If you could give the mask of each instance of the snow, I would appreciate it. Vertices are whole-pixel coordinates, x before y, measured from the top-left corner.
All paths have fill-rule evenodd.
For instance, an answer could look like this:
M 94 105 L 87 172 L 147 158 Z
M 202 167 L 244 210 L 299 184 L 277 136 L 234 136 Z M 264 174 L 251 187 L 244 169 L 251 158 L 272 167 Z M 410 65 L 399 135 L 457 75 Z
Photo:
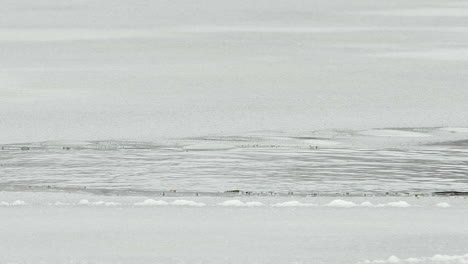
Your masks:
M 0 202 L 0 206 L 22 206 L 28 204 L 24 201 L 20 200 L 16 200 L 12 202 L 11 203 L 7 202 L 4 201 Z
M 66 206 L 71 204 L 68 203 L 61 202 L 59 201 L 55 201 L 57 202 L 53 203 L 53 205 L 58 206 Z
M 50 263 L 68 263 L 71 258 L 77 263 L 125 263 L 130 260 L 134 263 L 243 263 L 332 263 L 336 264 L 365 263 L 389 263 L 462 264 L 468 241 L 468 230 L 465 223 L 468 216 L 466 199 L 454 197 L 408 197 L 398 200 L 394 197 L 297 197 L 293 200 L 278 196 L 244 196 L 234 199 L 221 196 L 165 196 L 165 201 L 137 196 L 111 196 L 71 193 L 42 193 L 0 192 L 0 200 L 10 204 L 17 200 L 25 201 L 29 206 L 0 206 L 0 233 L 9 243 L 0 243 L 0 263 Z M 435 204 L 443 202 L 453 204 L 441 214 Z M 411 204 L 409 208 L 391 207 L 388 203 Z M 107 203 L 119 203 L 111 208 L 107 208 Z M 78 204 L 82 200 L 86 200 L 85 206 Z M 329 207 L 335 205 L 352 207 Z M 424 243 L 430 240 L 438 243 Z
M 27 203 L 21 200 L 15 200 L 15 201 L 10 204 L 10 205 L 15 206 L 27 205 L 25 204 Z
M 205 205 L 207 204 L 198 202 L 187 200 L 176 200 L 171 203 L 170 204 L 178 206 L 187 206 L 198 207 L 202 207 L 207 206 Z
M 442 203 L 437 203 L 436 206 L 439 207 L 444 208 L 448 208 L 452 206 L 448 203 L 446 202 L 440 202 Z
M 406 9 L 399 9 L 380 11 L 368 12 L 364 12 L 365 14 L 372 15 L 380 15 L 378 16 L 384 15 L 388 16 L 419 17 L 449 17 L 453 18 L 458 17 L 468 17 L 468 9 L 464 8 L 449 7 L 440 6 L 438 7 L 426 7 Z
M 108 206 L 117 206 L 122 205 L 120 203 L 112 202 L 105 202 L 105 204 L 103 205 Z
M 223 202 L 218 204 L 218 205 L 226 207 L 256 207 L 263 206 L 263 204 L 259 202 L 243 202 L 239 200 L 228 200 Z
M 422 50 L 418 50 L 402 52 L 396 52 L 384 53 L 375 55 L 382 58 L 405 59 L 433 60 L 438 61 L 468 61 L 468 49 L 454 48 L 449 49 L 438 49 Z M 467 132 L 462 129 L 461 131 L 457 129 L 453 132 Z
M 389 263 L 419 263 L 430 264 L 434 263 L 435 264 L 439 263 L 458 264 L 463 264 L 468 263 L 468 254 L 462 255 L 447 255 L 437 254 L 431 257 L 412 257 L 404 259 L 401 259 L 395 256 L 391 256 L 385 260 L 380 259 L 372 260 L 367 260 L 360 262 L 361 264 L 368 263 L 368 264 L 373 263 L 377 263 L 375 264 L 382 263 L 382 264 Z
M 327 204 L 326 205 L 326 206 L 331 207 L 336 207 L 349 208 L 358 206 L 356 204 L 356 203 L 348 201 L 337 199 L 338 200 L 334 200 Z
M 390 202 L 385 205 L 388 206 L 393 207 L 406 208 L 411 206 L 408 202 L 404 201 L 399 201 L 397 202 Z
M 374 207 L 377 206 L 372 203 L 368 201 L 365 201 L 361 203 L 360 206 L 365 207 Z
M 395 256 L 391 256 L 387 259 L 387 263 L 399 263 L 400 261 L 401 260 L 397 257 Z
M 78 204 L 81 205 L 89 205 L 90 203 L 87 199 L 83 199 L 79 201 Z
M 466 200 L 459 197 L 366 197 L 294 197 L 294 199 L 278 196 L 241 196 L 237 199 L 220 196 L 180 196 L 176 194 L 162 198 L 134 196 L 93 195 L 80 193 L 0 192 L 0 200 L 8 205 L 0 207 L 0 234 L 8 239 L 8 243 L 0 243 L 0 263 L 47 263 L 66 263 L 73 258 L 78 263 L 125 263 L 129 259 L 134 263 L 151 263 L 174 264 L 173 259 L 186 263 L 295 263 L 333 263 L 338 264 L 361 263 L 389 263 L 462 264 L 468 241 L 468 230 L 465 223 L 468 216 Z M 448 203 L 452 206 L 445 208 L 442 213 L 435 204 Z M 10 206 L 17 200 L 25 202 L 28 206 Z M 411 207 L 393 207 L 388 204 L 396 204 Z M 329 204 L 340 206 L 347 207 L 330 207 Z M 323 250 L 323 248 L 337 249 L 341 250 Z M 423 243 L 430 240 L 438 243 Z
M 133 205 L 138 206 L 164 206 L 170 204 L 166 202 L 161 200 L 147 199 L 142 202 L 138 202 Z
M 297 201 L 286 201 L 288 202 L 283 202 L 274 204 L 271 206 L 276 207 L 302 207 L 317 206 L 314 204 L 308 203 L 304 203 Z
M 252 202 L 247 202 L 244 204 L 248 207 L 255 207 L 264 206 L 264 204 L 260 202 L 256 202 L 254 201 Z

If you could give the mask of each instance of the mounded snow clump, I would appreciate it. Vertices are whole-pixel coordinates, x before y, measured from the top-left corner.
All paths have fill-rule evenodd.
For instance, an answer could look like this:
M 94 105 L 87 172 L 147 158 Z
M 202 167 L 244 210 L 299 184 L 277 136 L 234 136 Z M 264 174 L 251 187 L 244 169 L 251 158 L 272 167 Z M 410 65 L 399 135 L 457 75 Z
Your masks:
M 462 255 L 442 255 L 438 254 L 431 257 L 422 257 L 418 258 L 412 257 L 404 259 L 401 259 L 395 256 L 392 256 L 385 260 L 381 259 L 377 260 L 366 260 L 359 263 L 363 264 L 380 263 L 378 264 L 395 263 L 422 263 L 427 264 L 432 263 L 436 264 L 437 263 L 464 264 L 468 263 L 468 254 Z
M 138 206 L 163 206 L 168 205 L 168 203 L 164 201 L 160 200 L 157 201 L 152 199 L 147 199 L 142 202 L 138 202 L 133 205 Z
M 302 203 L 298 201 L 290 201 L 286 202 L 278 203 L 271 206 L 276 207 L 302 207 L 313 206 L 317 206 L 314 204 Z
M 263 206 L 263 204 L 259 202 L 245 202 L 245 203 L 239 200 L 228 200 L 223 202 L 218 204 L 218 205 L 222 206 L 231 207 L 254 207 Z
M 10 204 L 13 206 L 25 205 L 26 203 L 23 201 L 21 200 L 17 200 L 12 203 Z
M 437 207 L 446 208 L 451 207 L 451 205 L 450 204 L 445 202 L 440 202 L 442 203 L 437 203 L 436 205 Z
M 107 206 L 116 206 L 120 205 L 120 203 L 112 202 L 105 202 L 104 205 Z
M 70 205 L 68 203 L 64 203 L 59 201 L 57 201 L 52 205 L 59 206 L 63 206 Z
M 337 199 L 339 200 L 334 200 L 327 204 L 325 205 L 331 207 L 335 207 L 348 208 L 355 207 L 358 205 L 353 202 L 343 200 Z
M 366 201 L 362 202 L 359 206 L 364 207 L 381 207 L 385 206 L 383 204 L 379 204 L 375 205 L 372 203 L 368 201 Z
M 0 202 L 0 206 L 20 206 L 25 205 L 27 204 L 23 201 L 21 200 L 17 200 L 11 203 L 6 202 L 4 201 Z
M 410 204 L 404 201 L 399 201 L 397 202 L 391 202 L 387 203 L 387 206 L 393 207 L 406 208 L 411 206 Z
M 81 200 L 77 203 L 80 205 L 89 205 L 90 203 L 88 200 L 84 199 Z
M 173 205 L 180 206 L 184 206 L 201 207 L 206 206 L 206 204 L 188 200 L 176 200 L 171 203 Z
M 83 199 L 78 202 L 78 205 L 85 205 L 102 206 L 116 206 L 120 205 L 120 203 L 112 202 L 96 201 L 98 202 L 90 202 L 89 200 Z M 55 205 L 67 205 L 69 204 L 58 202 L 56 202 Z
M 393 256 L 390 256 L 387 260 L 388 263 L 396 263 L 400 262 L 400 259 L 398 257 L 391 255 Z

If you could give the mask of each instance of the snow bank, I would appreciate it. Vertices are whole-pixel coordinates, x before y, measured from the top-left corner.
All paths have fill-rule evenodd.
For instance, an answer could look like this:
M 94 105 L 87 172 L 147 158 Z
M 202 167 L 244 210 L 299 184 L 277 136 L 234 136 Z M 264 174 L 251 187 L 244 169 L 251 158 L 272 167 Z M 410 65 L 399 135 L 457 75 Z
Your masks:
M 80 205 L 89 205 L 90 203 L 88 200 L 84 199 L 81 200 L 77 203 Z
M 387 259 L 367 260 L 360 262 L 361 264 L 366 263 L 403 263 L 440 263 L 463 264 L 468 263 L 468 254 L 462 255 L 442 255 L 438 254 L 431 257 L 419 257 L 421 258 L 412 257 L 404 259 L 401 259 L 395 256 L 391 256 Z
M 115 206 L 122 205 L 120 203 L 112 202 L 105 202 L 105 204 L 103 205 L 108 206 Z
M 198 202 L 187 200 L 176 200 L 171 203 L 172 205 L 181 206 L 187 206 L 198 207 L 202 207 L 207 206 L 205 205 L 207 204 Z
M 337 199 L 338 200 L 334 200 L 324 206 L 332 207 L 336 207 L 347 208 L 356 207 L 357 205 L 356 203 L 348 201 Z
M 257 202 L 245 202 L 245 203 L 239 200 L 228 200 L 223 202 L 218 204 L 218 205 L 222 206 L 231 207 L 254 207 L 263 206 L 263 203 Z
M 397 257 L 392 255 L 393 256 L 391 256 L 387 259 L 387 263 L 399 263 L 400 261 L 401 260 Z
M 59 201 L 57 201 L 52 205 L 59 206 L 63 206 L 70 205 L 68 203 L 64 203 Z
M 359 204 L 359 206 L 364 207 L 383 207 L 386 205 L 384 204 L 374 204 L 368 201 L 364 201 L 366 202 L 361 202 L 363 203 Z
M 313 206 L 317 206 L 314 204 L 302 203 L 298 201 L 289 201 L 287 202 L 279 203 L 271 205 L 274 207 L 302 207 Z
M 260 202 L 258 202 L 252 201 L 254 202 L 249 202 L 245 203 L 247 207 L 254 207 L 263 206 L 264 204 Z
M 400 201 L 396 202 L 390 202 L 385 205 L 387 206 L 392 207 L 396 207 L 405 208 L 412 206 L 410 204 L 404 201 Z
M 366 202 L 362 202 L 360 205 L 360 206 L 365 207 L 374 207 L 375 205 L 368 201 L 364 201 Z
M 168 203 L 164 201 L 160 200 L 157 201 L 152 199 L 147 199 L 142 202 L 138 202 L 133 205 L 138 206 L 163 206 L 168 205 Z
M 468 263 L 468 254 L 462 255 L 441 255 L 437 254 L 439 255 L 435 255 L 429 259 L 432 261 L 435 262 L 441 262 L 460 263 Z
M 442 203 L 437 203 L 436 205 L 437 207 L 446 208 L 451 207 L 451 205 L 450 204 L 445 202 L 440 202 Z
M 11 203 L 10 203 L 3 201 L 0 203 L 0 206 L 20 206 L 25 205 L 27 204 L 23 201 L 21 200 L 17 200 L 15 201 Z
M 102 206 L 116 206 L 120 205 L 120 203 L 112 202 L 105 202 L 101 200 L 102 201 L 92 202 L 88 201 L 90 200 L 83 199 L 78 202 L 78 205 L 85 205 Z M 69 204 L 58 202 L 56 202 L 55 205 L 67 205 Z

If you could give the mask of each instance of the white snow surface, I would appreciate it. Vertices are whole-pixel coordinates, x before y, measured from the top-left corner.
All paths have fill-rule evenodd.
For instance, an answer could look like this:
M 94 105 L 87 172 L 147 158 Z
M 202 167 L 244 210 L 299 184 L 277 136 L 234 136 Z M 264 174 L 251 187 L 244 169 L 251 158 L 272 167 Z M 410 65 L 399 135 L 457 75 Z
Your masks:
M 160 200 L 148 199 L 145 200 L 141 202 L 138 202 L 133 205 L 137 206 L 161 206 L 168 205 L 168 202 Z
M 79 193 L 0 192 L 0 218 L 3 222 L 0 226 L 0 263 L 163 263 L 254 263 L 310 263 L 314 262 L 339 264 L 360 263 L 466 263 L 466 245 L 468 241 L 468 228 L 465 221 L 468 216 L 468 206 L 464 197 L 292 197 L 260 196 L 256 197 L 190 196 L 143 197 L 139 196 L 103 196 Z M 27 206 L 10 206 L 16 201 L 23 201 Z M 437 204 L 446 203 L 452 205 L 441 210 Z
M 451 255 L 437 254 L 431 257 L 411 257 L 403 259 L 397 257 L 393 255 L 386 259 L 366 260 L 360 263 L 360 264 L 383 263 L 421 263 L 425 264 L 436 263 L 461 264 L 468 263 L 468 254 L 458 255 Z
M 226 207 L 254 207 L 263 206 L 263 203 L 259 202 L 245 202 L 238 200 L 228 200 L 223 202 L 218 204 L 218 205 Z
M 176 200 L 170 203 L 173 205 L 180 206 L 184 206 L 201 207 L 206 206 L 206 204 L 204 203 L 198 202 L 187 200 Z
M 271 206 L 276 207 L 301 207 L 316 206 L 316 204 L 309 203 L 305 203 L 297 201 L 286 201 L 288 202 L 283 202 L 274 204 Z
M 437 203 L 436 206 L 439 207 L 444 208 L 448 208 L 452 206 L 448 203 L 446 202 L 440 202 L 442 203 Z
M 358 263 L 464 263 L 468 233 L 465 221 L 468 216 L 468 206 L 464 197 L 288 197 L 266 196 L 251 197 L 195 196 L 162 197 L 104 196 L 79 193 L 0 192 L 0 218 L 3 222 L 0 226 L 0 263 L 163 263 L 231 263 L 240 261 L 244 263 L 309 263 L 313 262 L 341 264 Z M 446 203 L 452 205 L 441 210 L 437 204 Z M 335 250 L 323 250 L 331 247 Z

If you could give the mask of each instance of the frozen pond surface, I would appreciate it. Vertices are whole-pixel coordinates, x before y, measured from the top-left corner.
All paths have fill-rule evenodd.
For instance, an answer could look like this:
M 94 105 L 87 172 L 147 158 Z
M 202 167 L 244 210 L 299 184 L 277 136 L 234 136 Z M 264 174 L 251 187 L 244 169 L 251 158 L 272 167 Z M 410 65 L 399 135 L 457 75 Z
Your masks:
M 255 207 L 236 206 L 232 201 L 230 206 L 222 205 L 234 198 L 218 197 L 192 197 L 172 198 L 96 196 L 83 194 L 0 192 L 0 201 L 12 203 L 19 200 L 25 203 L 13 205 L 0 205 L 1 232 L 0 263 L 279 263 L 316 263 L 351 264 L 376 260 L 384 260 L 389 263 L 413 263 L 410 258 L 420 259 L 419 263 L 466 263 L 468 239 L 468 204 L 465 198 L 428 197 L 419 199 L 412 197 L 369 197 L 353 198 L 333 197 L 304 198 L 296 197 L 234 197 L 243 203 L 254 202 L 263 204 Z M 144 206 L 136 204 L 151 198 L 167 202 L 168 205 L 148 204 Z M 271 206 L 271 205 L 293 201 L 313 206 Z M 193 202 L 178 206 L 172 202 L 182 199 Z M 376 204 L 387 204 L 382 207 L 370 207 L 366 201 Z M 204 203 L 206 206 L 194 206 L 193 203 Z M 349 207 L 350 202 L 359 205 Z
M 458 0 L 377 0 L 201 0 L 152 1 L 106 0 L 72 0 L 65 3 L 61 0 L 2 0 L 0 14 L 0 143 L 29 142 L 70 139 L 75 140 L 129 139 L 151 141 L 164 137 L 203 136 L 209 134 L 232 133 L 239 134 L 255 130 L 277 130 L 289 132 L 334 128 L 363 129 L 378 127 L 468 126 L 467 90 L 468 30 L 468 4 Z

